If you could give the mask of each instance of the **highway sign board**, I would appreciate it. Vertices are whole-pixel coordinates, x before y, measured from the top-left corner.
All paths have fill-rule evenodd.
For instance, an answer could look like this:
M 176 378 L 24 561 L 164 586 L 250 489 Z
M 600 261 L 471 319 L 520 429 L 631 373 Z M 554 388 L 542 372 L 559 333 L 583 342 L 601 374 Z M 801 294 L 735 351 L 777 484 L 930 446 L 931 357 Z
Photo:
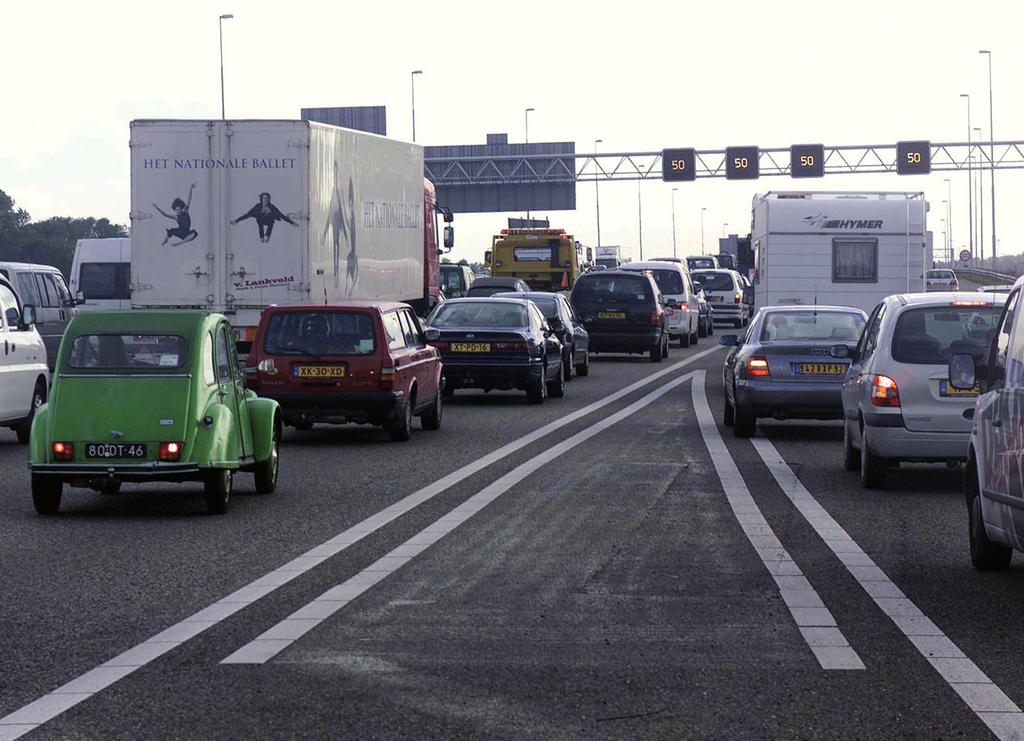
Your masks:
M 902 175 L 915 174 L 929 174 L 931 170 L 931 162 L 930 141 L 904 141 L 897 143 L 897 173 Z
M 819 144 L 812 145 L 792 145 L 790 149 L 790 173 L 793 178 L 824 177 L 824 165 L 825 161 L 824 146 Z
M 727 179 L 757 179 L 759 175 L 759 148 L 755 146 L 726 147 L 725 163 Z
M 696 157 L 694 148 L 676 148 L 674 149 L 664 149 L 662 155 L 663 181 L 693 181 L 696 177 Z

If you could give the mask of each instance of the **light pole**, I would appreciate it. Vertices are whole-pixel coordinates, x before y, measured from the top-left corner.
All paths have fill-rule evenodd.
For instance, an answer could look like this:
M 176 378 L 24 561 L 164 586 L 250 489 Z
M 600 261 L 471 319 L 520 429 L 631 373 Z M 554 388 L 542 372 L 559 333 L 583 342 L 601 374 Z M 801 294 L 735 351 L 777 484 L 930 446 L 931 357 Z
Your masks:
M 220 67 L 221 96 L 222 110 L 222 120 L 226 119 L 225 106 L 224 61 L 223 48 L 223 20 L 234 18 L 233 14 L 221 14 L 218 19 L 219 31 Z
M 972 136 L 971 123 L 970 98 L 970 94 L 960 94 L 960 97 L 966 99 L 967 105 L 967 128 L 969 148 L 968 152 L 968 199 L 969 221 L 969 249 L 973 259 L 975 246 L 974 243 L 974 234 L 975 232 L 973 210 L 974 193 L 973 158 Z
M 415 79 L 417 75 L 423 75 L 423 70 L 415 70 L 410 73 L 411 87 L 411 103 L 412 125 L 412 141 L 416 143 L 416 122 L 415 99 Z
M 533 107 L 527 107 L 524 111 L 525 128 L 524 137 L 525 149 L 524 156 L 528 156 L 529 132 L 529 114 L 535 110 Z M 530 228 L 530 210 L 527 209 L 526 214 L 527 228 Z
M 978 214 L 977 222 L 978 226 L 978 242 L 979 256 L 982 261 L 982 266 L 984 259 L 984 220 L 983 213 L 984 203 L 982 177 L 980 173 L 977 179 L 977 192 Z M 982 131 L 980 127 L 974 127 L 973 130 L 976 133 L 978 142 L 982 140 Z
M 940 218 L 940 223 L 942 224 L 943 228 L 941 232 L 943 236 L 943 240 L 942 245 L 943 252 L 946 252 L 948 248 L 948 223 L 946 218 Z M 933 267 L 935 260 L 933 254 Z M 943 203 L 947 203 L 944 200 Z
M 723 223 L 723 227 L 722 236 L 724 239 L 727 235 L 727 230 L 729 225 L 726 221 L 726 223 Z
M 992 55 L 990 50 L 982 50 L 978 52 L 988 57 L 988 66 L 989 95 L 990 109 L 990 180 L 992 223 L 992 247 L 991 254 L 992 262 L 991 269 L 996 270 L 996 249 L 997 245 L 996 226 L 996 206 L 994 164 L 994 142 L 993 103 L 992 70 Z
M 642 222 L 642 191 L 641 193 L 642 180 L 638 180 L 638 221 L 639 243 L 639 248 L 640 260 L 643 261 L 643 245 Z
M 600 212 L 599 193 L 599 172 L 598 174 L 598 178 L 595 179 L 595 197 L 596 207 L 597 229 L 597 247 L 601 246 Z M 595 166 L 596 162 L 597 148 L 599 144 L 603 143 L 603 139 L 594 139 Z
M 948 233 L 949 259 L 952 264 L 953 258 L 954 240 L 952 226 L 952 206 L 951 185 L 951 181 L 948 177 L 943 179 L 947 186 L 947 223 Z
M 676 225 L 675 202 L 675 194 L 678 190 L 678 188 L 673 188 L 671 192 L 672 216 L 672 233 L 673 257 L 677 257 L 677 248 Z
M 704 214 L 707 208 L 702 206 L 700 215 L 701 219 L 701 255 L 704 255 L 705 251 L 704 242 L 704 235 L 705 231 L 704 226 Z

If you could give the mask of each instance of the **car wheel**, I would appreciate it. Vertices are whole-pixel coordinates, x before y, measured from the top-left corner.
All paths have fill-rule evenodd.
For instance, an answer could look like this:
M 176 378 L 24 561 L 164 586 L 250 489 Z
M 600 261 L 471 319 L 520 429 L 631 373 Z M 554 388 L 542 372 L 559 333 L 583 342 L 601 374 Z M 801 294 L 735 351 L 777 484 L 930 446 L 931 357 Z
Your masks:
M 281 433 L 279 424 L 275 423 L 273 428 L 270 457 L 265 461 L 258 463 L 255 470 L 255 487 L 258 494 L 270 494 L 275 491 L 278 478 L 279 466 L 279 453 Z
M 733 406 L 730 402 L 727 395 L 724 402 L 723 415 L 723 424 L 727 427 L 731 427 L 734 425 L 735 417 L 735 410 Z
M 63 486 L 61 481 L 51 478 L 33 474 L 31 478 L 31 486 L 33 502 L 36 512 L 41 515 L 53 515 L 58 513 L 61 502 Z
M 707 327 L 707 322 L 702 319 L 698 321 L 698 336 L 702 338 L 708 336 Z
M 450 399 L 454 397 L 455 393 L 455 387 L 448 383 L 446 379 L 442 379 L 442 395 L 446 398 Z
M 386 428 L 389 439 L 393 442 L 402 442 L 410 440 L 413 424 L 413 411 L 414 399 L 411 395 L 400 411 L 400 418 Z
M 848 420 L 844 420 L 844 426 L 843 445 L 844 449 L 843 462 L 845 470 L 850 471 L 855 471 L 859 470 L 861 464 L 860 451 L 853 446 L 849 422 Z
M 561 370 L 556 375 L 556 379 L 548 383 L 547 388 L 547 396 L 554 398 L 562 398 L 565 394 L 565 378 L 564 374 Z
M 563 375 L 564 381 L 571 381 L 573 377 L 573 359 L 575 351 L 574 348 L 569 348 L 569 351 L 563 359 Z
M 651 362 L 661 362 L 664 357 L 663 355 L 662 344 L 660 341 L 657 345 L 650 350 L 649 357 Z
M 211 514 L 223 514 L 227 511 L 233 488 L 233 473 L 231 469 L 224 468 L 207 470 L 204 485 L 204 495 L 207 511 Z
M 691 336 L 691 345 L 696 346 L 699 341 L 699 333 L 696 329 Z
M 45 383 L 37 381 L 32 398 L 29 416 L 19 425 L 15 428 L 17 439 L 20 444 L 28 444 L 30 440 L 31 426 L 37 409 L 45 403 L 46 399 L 46 388 Z
M 547 393 L 547 385 L 546 381 L 547 373 L 546 365 L 542 370 L 540 378 L 527 388 L 527 395 L 528 403 L 533 404 L 542 404 L 546 397 Z
M 691 336 L 688 332 L 683 334 L 679 338 L 679 344 L 678 342 L 680 348 L 688 348 L 691 343 Z
M 584 360 L 582 363 L 576 364 L 575 368 L 577 376 L 584 377 L 589 375 L 590 360 L 589 362 L 589 352 L 584 355 Z
M 430 410 L 420 417 L 420 425 L 423 430 L 435 431 L 440 429 L 442 421 L 443 411 L 443 405 L 442 394 L 439 393 L 435 395 L 435 401 Z
M 976 569 L 984 571 L 995 571 L 1007 569 L 1012 559 L 1012 548 L 989 540 L 985 531 L 976 471 L 973 465 L 968 468 L 965 478 L 965 486 L 969 500 L 968 506 L 969 528 L 969 541 L 971 562 Z
M 714 334 L 714 324 L 713 320 L 709 318 L 706 325 L 706 333 L 708 337 Z
M 860 464 L 861 483 L 864 488 L 871 489 L 879 489 L 884 487 L 886 470 L 888 463 L 886 459 L 875 455 L 871 452 L 868 429 L 864 428 L 861 435 Z
M 756 426 L 757 418 L 751 411 L 737 405 L 734 407 L 733 416 L 733 429 L 735 438 L 748 438 L 753 437 L 756 433 Z

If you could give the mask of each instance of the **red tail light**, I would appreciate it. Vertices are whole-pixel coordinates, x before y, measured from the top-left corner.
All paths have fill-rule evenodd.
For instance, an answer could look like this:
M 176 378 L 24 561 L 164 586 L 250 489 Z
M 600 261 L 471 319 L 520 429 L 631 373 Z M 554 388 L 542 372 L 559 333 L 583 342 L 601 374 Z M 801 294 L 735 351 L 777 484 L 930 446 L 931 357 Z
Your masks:
M 395 369 L 390 358 L 384 360 L 384 364 L 381 369 L 380 389 L 383 391 L 392 391 L 394 386 Z
M 159 461 L 171 462 L 180 460 L 182 449 L 182 443 L 175 441 L 170 441 L 166 442 L 161 442 L 159 446 Z
M 58 461 L 69 461 L 73 460 L 73 456 L 74 448 L 72 443 L 66 442 L 54 442 L 52 446 L 53 454 L 54 459 Z
M 752 356 L 747 362 L 745 372 L 746 378 L 762 378 L 771 376 L 769 365 L 767 359 L 762 356 Z
M 428 344 L 432 345 L 431 346 L 439 350 L 447 350 L 449 347 L 449 341 L 435 341 Z
M 527 352 L 529 348 L 528 344 L 524 342 L 497 342 L 492 345 L 493 349 L 498 350 Z
M 738 292 L 734 294 L 734 304 L 740 304 L 742 300 L 742 293 Z
M 662 310 L 658 307 L 651 310 L 650 322 L 651 326 L 657 327 L 661 325 Z
M 880 375 L 872 376 L 871 401 L 872 405 L 878 407 L 901 407 L 898 387 L 897 383 L 888 376 Z

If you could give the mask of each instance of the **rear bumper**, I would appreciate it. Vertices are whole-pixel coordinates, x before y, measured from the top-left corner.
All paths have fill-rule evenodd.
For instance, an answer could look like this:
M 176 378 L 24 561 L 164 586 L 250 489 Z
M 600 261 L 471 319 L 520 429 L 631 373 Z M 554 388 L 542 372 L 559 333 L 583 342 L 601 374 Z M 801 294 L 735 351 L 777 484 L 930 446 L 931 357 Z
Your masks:
M 879 425 L 867 415 L 864 422 L 870 430 L 870 448 L 872 453 L 880 457 L 911 461 L 942 461 L 952 459 L 967 459 L 970 432 L 923 432 L 911 431 L 902 426 Z M 902 422 L 902 417 L 895 415 L 876 415 L 897 418 Z
M 197 465 L 189 463 L 90 464 L 77 463 L 73 462 L 65 464 L 30 464 L 31 473 L 35 476 L 42 476 L 66 482 L 73 480 L 86 480 L 109 479 L 126 482 L 165 481 L 169 482 L 192 481 L 201 478 L 202 470 Z
M 841 392 L 841 382 L 834 385 L 822 383 L 757 381 L 751 380 L 736 380 L 736 404 L 750 410 L 755 415 L 761 417 L 772 417 L 782 419 L 841 419 L 843 415 Z
M 726 320 L 734 320 L 742 318 L 743 312 L 743 304 L 731 304 L 721 303 L 719 304 L 712 304 L 711 307 L 713 314 L 714 321 Z
M 404 400 L 404 394 L 400 392 L 293 392 L 261 391 L 260 396 L 277 401 L 281 407 L 286 423 L 303 422 L 342 422 L 381 423 L 396 419 Z
M 524 389 L 540 380 L 543 373 L 543 361 L 539 358 L 532 358 L 527 362 L 501 364 L 495 363 L 477 363 L 443 359 L 444 375 L 446 387 L 451 388 L 516 389 Z
M 652 326 L 649 331 L 619 332 L 588 329 L 590 340 L 590 352 L 646 352 L 656 347 L 661 339 L 661 330 Z

